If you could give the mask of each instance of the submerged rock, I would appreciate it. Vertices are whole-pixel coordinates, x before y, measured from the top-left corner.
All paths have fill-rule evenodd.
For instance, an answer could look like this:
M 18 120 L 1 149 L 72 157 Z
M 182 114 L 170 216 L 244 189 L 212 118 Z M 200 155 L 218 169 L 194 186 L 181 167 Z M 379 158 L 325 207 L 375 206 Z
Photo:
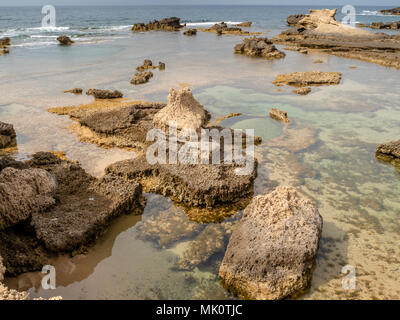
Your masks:
M 90 90 L 87 90 L 86 95 L 92 95 L 97 99 L 113 99 L 122 98 L 123 96 L 123 95 L 120 91 L 116 90 L 112 91 L 113 90 L 92 89 L 88 89 Z
M 185 26 L 180 24 L 180 18 L 174 17 L 170 17 L 172 18 L 165 18 L 159 21 L 155 20 L 146 24 L 142 23 L 137 23 L 132 27 L 132 31 L 136 31 L 142 32 L 149 31 L 154 30 L 152 31 L 157 31 L 161 30 L 166 31 L 178 31 Z
M 68 46 L 74 43 L 74 41 L 72 41 L 68 36 L 62 35 L 64 36 L 60 36 L 56 39 L 58 40 L 60 45 L 66 45 Z
M 280 110 L 276 108 L 272 108 L 269 113 L 270 117 L 276 120 L 281 121 L 288 123 L 291 121 L 288 119 L 287 112 Z
M 234 47 L 234 52 L 237 54 L 243 54 L 249 56 L 258 57 L 262 57 L 268 59 L 280 59 L 285 58 L 286 54 L 277 49 L 272 43 L 271 41 L 266 38 L 258 38 L 255 37 L 251 38 L 244 39 L 242 44 L 239 44 Z
M 134 77 L 131 80 L 131 84 L 137 85 L 146 83 L 153 77 L 153 73 L 150 71 L 146 72 L 139 72 L 135 73 Z
M 309 200 L 300 196 L 295 189 L 288 187 L 279 187 L 268 195 L 255 197 L 250 205 L 246 208 L 242 219 L 235 228 L 230 239 L 225 255 L 219 270 L 219 274 L 225 287 L 241 298 L 262 300 L 273 299 L 282 299 L 302 292 L 310 286 L 322 230 L 322 218 L 314 204 Z
M 181 89 L 170 89 L 167 105 L 154 116 L 153 122 L 155 126 L 164 129 L 168 128 L 171 121 L 176 121 L 176 129 L 194 129 L 196 130 L 206 125 L 210 118 L 210 114 L 193 96 L 190 88 L 185 88 Z
M 378 145 L 376 151 L 376 156 L 379 160 L 391 163 L 392 164 L 399 170 L 400 170 L 400 140 L 396 141 Z
M 16 133 L 13 127 L 13 125 L 6 123 L 0 121 L 0 149 L 5 148 L 12 147 L 16 145 Z
M 184 32 L 183 34 L 187 36 L 193 36 L 197 34 L 197 29 L 189 29 L 185 31 Z
M 296 72 L 288 74 L 279 74 L 273 82 L 274 85 L 280 86 L 287 85 L 297 87 L 313 86 L 330 85 L 338 85 L 341 80 L 342 74 L 337 72 L 308 71 L 309 72 Z

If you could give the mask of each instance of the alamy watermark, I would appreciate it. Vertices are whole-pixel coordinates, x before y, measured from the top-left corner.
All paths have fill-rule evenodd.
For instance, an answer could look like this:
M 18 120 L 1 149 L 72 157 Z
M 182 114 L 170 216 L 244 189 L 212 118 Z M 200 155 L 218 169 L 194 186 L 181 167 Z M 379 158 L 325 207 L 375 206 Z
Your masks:
M 45 15 L 42 19 L 42 27 L 45 28 L 55 28 L 56 26 L 56 10 L 54 6 L 52 5 L 44 5 L 42 9 L 42 14 Z
M 252 173 L 254 169 L 254 129 L 239 130 L 225 129 L 221 130 L 217 129 L 202 129 L 199 131 L 192 129 L 185 129 L 178 131 L 176 122 L 172 120 L 169 124 L 169 131 L 167 135 L 162 129 L 152 129 L 147 134 L 147 141 L 155 143 L 148 147 L 146 154 L 146 158 L 149 164 L 214 164 L 237 164 L 241 167 L 236 168 L 236 175 L 248 175 Z M 245 138 L 245 149 L 243 146 Z
M 342 280 L 342 288 L 346 290 L 352 290 L 356 289 L 356 270 L 354 266 L 350 265 L 346 265 L 341 269 L 342 274 L 346 274 L 345 275 Z
M 352 5 L 347 5 L 342 8 L 342 14 L 346 15 L 342 19 L 341 23 L 344 25 L 348 25 L 354 27 L 356 27 L 357 22 L 356 19 L 356 8 Z
M 45 265 L 42 269 L 41 273 L 46 274 L 42 279 L 41 284 L 43 289 L 46 290 L 52 290 L 56 289 L 56 270 L 54 266 L 49 265 Z

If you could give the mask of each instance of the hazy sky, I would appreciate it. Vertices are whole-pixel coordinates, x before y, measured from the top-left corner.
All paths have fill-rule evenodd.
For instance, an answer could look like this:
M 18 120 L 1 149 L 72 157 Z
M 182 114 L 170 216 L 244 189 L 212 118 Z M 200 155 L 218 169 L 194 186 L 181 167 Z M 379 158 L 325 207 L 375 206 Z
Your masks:
M 397 7 L 400 6 L 400 1 L 390 0 L 302 0 L 298 1 L 294 0 L 0 0 L 0 6 L 14 6 L 37 5 L 53 4 L 54 5 L 129 5 L 162 4 L 167 5 L 178 4 L 182 5 L 187 4 L 199 4 L 208 5 L 212 4 L 253 5 L 321 5 L 343 5 L 350 4 L 355 6 L 360 5 Z

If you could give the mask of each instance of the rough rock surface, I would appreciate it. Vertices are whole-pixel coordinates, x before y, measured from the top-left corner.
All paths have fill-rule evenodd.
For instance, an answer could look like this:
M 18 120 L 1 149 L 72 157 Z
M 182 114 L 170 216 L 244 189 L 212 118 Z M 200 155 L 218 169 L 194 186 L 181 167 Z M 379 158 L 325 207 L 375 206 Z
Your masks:
M 396 15 L 400 15 L 400 7 L 396 7 L 398 8 L 388 9 L 380 10 L 381 13 L 385 14 Z
M 272 43 L 271 41 L 266 38 L 258 38 L 255 37 L 251 38 L 243 39 L 243 43 L 239 44 L 234 47 L 234 52 L 237 54 L 243 54 L 249 56 L 256 56 L 261 57 L 272 60 L 273 59 L 280 59 L 285 58 L 286 54 L 277 49 Z
M 123 95 L 120 91 L 116 90 L 112 91 L 113 90 L 92 89 L 88 89 L 90 90 L 87 90 L 86 95 L 92 95 L 97 99 L 113 99 L 122 98 L 123 96 Z
M 400 21 L 395 21 L 397 22 L 390 22 L 386 23 L 382 22 L 374 22 L 370 25 L 360 24 L 356 25 L 359 27 L 363 27 L 380 30 L 381 29 L 399 30 L 400 28 Z
M 5 148 L 12 147 L 16 145 L 16 133 L 13 127 L 13 125 L 5 123 L 0 121 L 0 149 Z
M 138 23 L 136 24 L 132 27 L 132 31 L 140 32 L 151 31 L 151 30 L 156 31 L 162 30 L 165 31 L 178 31 L 185 26 L 180 24 L 180 18 L 174 17 L 170 17 L 172 18 L 165 18 L 160 21 L 155 20 L 146 24 L 142 23 Z
M 287 112 L 280 110 L 276 108 L 272 108 L 269 113 L 270 117 L 276 120 L 281 121 L 288 123 L 291 121 L 288 119 Z
M 171 121 L 175 121 L 178 129 L 194 129 L 196 130 L 206 125 L 206 124 L 210 119 L 210 114 L 193 96 L 191 90 L 188 88 L 181 89 L 170 89 L 167 106 L 160 110 L 154 117 L 153 122 L 155 126 L 164 129 L 168 128 Z
M 165 70 L 166 64 L 165 63 L 160 61 L 158 65 L 159 70 Z
M 133 213 L 138 214 L 142 212 L 144 204 L 141 185 L 115 176 L 106 175 L 99 179 L 90 176 L 80 167 L 78 163 L 59 159 L 54 154 L 46 152 L 38 152 L 26 164 L 30 169 L 15 169 L 11 167 L 7 167 L 0 172 L 0 184 L 1 192 L 0 203 L 2 222 L 0 230 L 0 254 L 4 260 L 8 273 L 16 275 L 22 272 L 38 270 L 48 261 L 49 257 L 62 252 L 72 252 L 89 246 L 107 228 L 110 221 L 119 215 Z
M 377 146 L 376 152 L 376 156 L 379 160 L 391 163 L 392 164 L 399 170 L 400 170 L 400 140 L 395 141 L 384 144 L 381 144 Z
M 32 214 L 44 211 L 55 204 L 55 200 L 52 196 L 57 186 L 55 179 L 49 173 L 44 170 L 38 169 L 25 169 L 21 170 L 10 167 L 1 170 L 0 177 L 0 230 L 4 229 L 17 224 L 30 218 Z
M 287 17 L 287 23 L 289 26 L 293 26 L 298 25 L 299 21 L 306 17 L 306 15 L 302 14 L 295 14 Z
M 74 41 L 72 41 L 68 36 L 62 35 L 64 36 L 60 36 L 56 39 L 58 40 L 60 45 L 66 45 L 68 46 L 74 43 Z
M 19 292 L 15 290 L 11 290 L 6 287 L 2 284 L 3 279 L 4 281 L 4 276 L 6 269 L 3 264 L 3 261 L 1 255 L 0 258 L 0 300 L 27 300 L 29 296 L 28 297 L 28 293 L 24 292 Z
M 143 64 L 137 67 L 136 70 L 140 72 L 142 72 L 146 70 L 153 69 L 157 68 L 154 65 L 153 67 L 153 62 L 151 60 L 147 59 L 145 60 L 144 60 Z
M 260 32 L 251 32 L 243 30 L 239 27 L 236 26 L 230 27 L 224 22 L 222 22 L 216 24 L 209 28 L 205 29 L 197 29 L 204 32 L 210 32 L 215 33 L 218 35 L 226 34 L 241 35 L 258 35 L 262 33 Z
M 9 47 L 11 44 L 11 42 L 10 38 L 6 37 L 7 38 L 1 38 L 0 41 L 0 56 L 5 54 L 9 53 Z
M 131 80 L 131 84 L 137 85 L 146 83 L 153 77 L 153 73 L 150 71 L 146 72 L 139 72 L 135 73 L 133 78 Z
M 234 230 L 231 237 L 223 260 L 219 270 L 219 274 L 226 288 L 241 298 L 262 300 L 273 299 L 282 299 L 302 292 L 310 286 L 323 225 L 322 218 L 314 204 L 309 200 L 299 195 L 294 188 L 287 187 L 279 187 L 268 195 L 255 197 L 250 205 L 245 209 L 243 217 Z
M 324 53 L 346 58 L 354 59 L 400 69 L 400 35 L 389 35 L 382 33 L 373 33 L 364 29 L 343 25 L 336 21 L 334 17 L 336 10 L 326 10 L 312 10 L 310 14 L 298 22 L 296 27 L 283 32 L 278 36 L 272 39 L 273 43 L 300 48 L 305 48 L 309 51 L 320 53 Z
M 313 86 L 330 85 L 338 85 L 341 80 L 342 74 L 337 72 L 308 71 L 309 72 L 296 72 L 288 74 L 281 74 L 277 76 L 275 81 L 272 83 L 279 86 L 287 85 L 297 87 Z
M 189 29 L 185 31 L 184 32 L 183 34 L 187 36 L 193 36 L 197 34 L 197 29 Z
M 300 88 L 293 90 L 293 92 L 299 95 L 306 95 L 308 94 L 313 90 L 309 87 L 303 87 L 301 88 Z

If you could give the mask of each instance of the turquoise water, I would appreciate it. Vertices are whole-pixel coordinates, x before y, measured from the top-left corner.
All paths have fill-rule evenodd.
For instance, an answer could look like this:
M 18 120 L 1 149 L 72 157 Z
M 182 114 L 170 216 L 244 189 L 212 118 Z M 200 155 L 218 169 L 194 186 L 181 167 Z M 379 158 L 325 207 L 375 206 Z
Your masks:
M 66 49 L 53 44 L 41 45 L 41 41 L 26 35 L 26 29 L 37 25 L 35 8 L 26 9 L 13 23 L 0 20 L 1 35 L 18 26 L 25 35 L 15 35 L 13 43 L 37 45 L 12 47 L 9 55 L 0 57 L 0 120 L 13 123 L 18 135 L 18 152 L 13 156 L 24 159 L 34 152 L 44 150 L 65 151 L 68 158 L 77 160 L 93 175 L 100 176 L 108 164 L 135 156 L 132 152 L 116 149 L 102 149 L 94 145 L 79 142 L 76 135 L 69 128 L 73 122 L 67 118 L 48 113 L 45 108 L 91 102 L 91 97 L 69 95 L 61 92 L 75 87 L 120 89 L 128 99 L 166 101 L 169 88 L 189 83 L 196 98 L 211 112 L 214 119 L 233 112 L 241 112 L 242 116 L 225 120 L 222 125 L 240 128 L 253 128 L 265 141 L 255 149 L 260 166 L 255 188 L 257 194 L 268 192 L 277 185 L 293 185 L 317 203 L 324 220 L 323 234 L 311 290 L 301 299 L 396 298 L 400 297 L 400 222 L 400 206 L 398 200 L 400 176 L 392 166 L 376 161 L 374 154 L 376 144 L 399 139 L 400 115 L 400 71 L 367 63 L 319 54 L 304 55 L 288 50 L 286 58 L 278 61 L 266 61 L 233 54 L 233 46 L 241 41 L 241 37 L 229 36 L 218 37 L 214 34 L 200 32 L 196 37 L 186 37 L 179 33 L 154 32 L 133 35 L 128 29 L 91 35 L 84 28 L 91 26 L 119 26 L 175 15 L 188 22 L 227 21 L 255 21 L 254 30 L 272 30 L 263 35 L 268 37 L 284 28 L 287 14 L 308 11 L 305 7 L 222 8 L 213 10 L 202 7 L 195 9 L 167 7 L 141 9 L 99 8 L 90 11 L 67 7 L 58 22 L 77 38 L 89 37 Z M 175 271 L 174 264 L 207 226 L 201 225 L 162 248 L 157 241 L 140 236 L 143 225 L 156 219 L 161 235 L 181 234 L 180 225 L 191 225 L 185 213 L 169 200 L 155 195 L 146 195 L 148 204 L 142 217 L 126 216 L 116 220 L 110 229 L 88 253 L 71 259 L 63 257 L 53 262 L 57 271 L 57 289 L 51 292 L 40 289 L 41 273 L 31 273 L 6 281 L 11 287 L 30 291 L 33 297 L 61 295 L 66 299 L 82 298 L 165 299 L 232 298 L 218 283 L 217 270 L 225 250 L 216 251 L 212 257 L 191 272 Z M 308 70 L 337 71 L 343 74 L 341 85 L 315 88 L 308 96 L 296 96 L 285 86 L 278 92 L 272 82 L 277 74 Z M 146 58 L 167 63 L 165 72 L 154 71 L 154 78 L 142 86 L 131 86 L 129 81 L 138 65 Z M 342 289 L 342 267 L 348 264 L 356 267 L 357 289 L 351 292 Z M 268 118 L 268 112 L 273 106 L 287 111 L 291 122 L 287 127 Z M 227 242 L 229 238 L 229 226 L 241 217 L 239 212 L 231 219 L 221 224 Z M 375 16 L 371 13 L 357 18 L 373 21 L 395 18 Z M 321 59 L 325 63 L 314 65 L 315 59 Z M 75 12 L 83 18 L 78 20 L 71 12 Z M 358 12 L 375 9 L 359 8 Z M 171 224 L 172 228 L 165 230 L 164 226 Z

